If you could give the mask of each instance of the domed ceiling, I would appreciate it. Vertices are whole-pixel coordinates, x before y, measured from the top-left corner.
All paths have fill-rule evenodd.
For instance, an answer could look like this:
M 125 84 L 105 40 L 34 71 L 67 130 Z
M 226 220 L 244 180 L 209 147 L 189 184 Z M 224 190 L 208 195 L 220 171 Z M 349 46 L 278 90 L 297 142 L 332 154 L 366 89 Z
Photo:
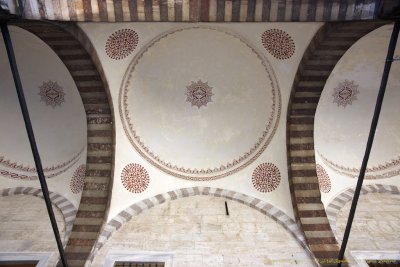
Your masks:
M 339 186 L 354 184 L 354 179 L 348 181 L 343 178 L 358 178 L 362 159 L 364 154 L 384 66 L 389 41 L 393 26 L 388 25 L 380 28 L 365 36 L 349 49 L 335 67 L 326 84 L 318 105 L 315 120 L 315 146 L 317 157 L 317 163 L 327 167 L 325 171 L 319 171 L 327 176 L 330 171 L 335 178 L 332 185 L 337 187 L 330 194 L 334 195 Z M 382 108 L 365 178 L 369 180 L 383 179 L 398 176 L 400 172 L 400 140 L 399 136 L 400 126 L 400 107 L 398 103 L 400 99 L 399 80 L 400 67 L 398 63 L 393 63 L 391 69 Z M 399 52 L 399 43 L 395 54 Z
M 287 176 L 286 125 L 283 121 L 286 113 L 291 87 L 304 51 L 317 30 L 321 27 L 322 23 L 293 24 L 275 23 L 224 24 L 142 23 L 126 23 L 110 24 L 78 23 L 80 27 L 92 43 L 102 65 L 110 90 L 110 95 L 115 109 L 115 159 L 112 198 L 108 220 L 118 216 L 119 212 L 139 201 L 169 192 L 192 191 L 194 187 L 203 186 L 217 191 L 228 190 L 266 201 L 290 217 L 294 218 Z
M 280 114 L 281 98 L 275 76 L 266 58 L 244 40 L 226 30 L 211 27 L 201 26 L 168 31 L 149 42 L 135 57 L 127 70 L 119 96 L 121 117 L 124 129 L 133 147 L 149 162 L 166 173 L 189 180 L 207 180 L 220 178 L 236 172 L 251 163 L 265 150 L 274 134 Z
M 85 113 L 82 102 L 74 82 L 68 71 L 57 56 L 40 40 L 31 34 L 17 27 L 10 27 L 15 53 L 35 136 L 46 177 L 51 178 L 64 173 L 82 158 L 85 160 L 86 136 L 86 128 Z M 0 164 L 1 176 L 26 180 L 37 179 L 36 170 L 15 88 L 3 42 L 0 42 L 0 71 L 1 75 L 0 84 L 0 109 L 1 134 L 0 143 Z

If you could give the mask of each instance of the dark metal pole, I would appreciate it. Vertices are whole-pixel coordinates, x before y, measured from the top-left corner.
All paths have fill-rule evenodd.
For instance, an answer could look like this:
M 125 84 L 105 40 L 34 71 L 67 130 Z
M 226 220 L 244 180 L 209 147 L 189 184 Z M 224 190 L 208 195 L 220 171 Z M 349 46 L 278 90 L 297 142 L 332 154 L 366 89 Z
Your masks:
M 60 255 L 60 257 L 64 267 L 68 267 L 65 256 L 59 232 L 52 207 L 50 199 L 47 185 L 42 167 L 41 161 L 37 147 L 30 119 L 28 110 L 25 99 L 19 74 L 11 40 L 6 21 L 1 21 L 1 30 L 3 37 L 13 77 L 17 92 L 20 105 L 26 128 L 27 133 L 29 140 L 35 163 L 36 168 L 38 175 L 44 198 L 49 216 Z
M 400 25 L 400 20 L 396 20 L 392 33 L 388 49 L 388 51 L 379 91 L 374 112 L 367 143 L 366 148 L 359 175 L 348 219 L 346 227 L 344 234 L 342 243 L 338 257 L 338 266 L 340 267 L 342 263 L 348 240 L 358 201 L 363 182 L 368 161 L 372 146 L 379 117 L 384 96 L 389 75 L 394 53 L 396 46 L 399 33 Z
M 26 0 L 23 2 L 22 0 L 18 0 L 19 16 L 22 17 L 24 16 L 24 10 L 25 6 L 24 5 L 26 1 Z

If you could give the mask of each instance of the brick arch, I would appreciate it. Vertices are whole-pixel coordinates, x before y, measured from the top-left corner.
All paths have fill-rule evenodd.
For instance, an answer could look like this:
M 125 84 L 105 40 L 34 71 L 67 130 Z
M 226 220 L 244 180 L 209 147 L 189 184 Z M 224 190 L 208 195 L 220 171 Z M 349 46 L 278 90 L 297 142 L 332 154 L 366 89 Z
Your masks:
M 339 60 L 352 45 L 362 37 L 385 23 L 381 21 L 367 22 L 328 23 L 321 27 L 310 43 L 304 54 L 298 69 L 292 89 L 287 115 L 287 141 L 289 181 L 293 206 L 297 220 L 305 236 L 308 246 L 317 260 L 320 262 L 321 266 L 332 266 L 331 262 L 337 259 L 339 251 L 339 247 L 330 226 L 324 206 L 322 202 L 316 170 L 314 143 L 314 119 L 317 106 L 326 81 Z
M 73 204 L 69 200 L 57 193 L 49 192 L 49 196 L 52 204 L 56 206 L 61 212 L 64 218 L 65 222 L 65 234 L 63 242 L 64 247 L 71 234 L 74 221 L 76 216 L 77 210 Z M 0 191 L 0 196 L 4 197 L 8 196 L 19 195 L 29 195 L 41 198 L 43 199 L 43 193 L 41 189 L 30 187 L 15 187 L 13 188 L 7 188 Z
M 355 192 L 355 187 L 352 187 L 345 190 L 334 198 L 329 204 L 326 208 L 327 217 L 331 226 L 333 232 L 336 234 L 336 225 L 337 217 L 340 211 L 348 202 L 352 200 Z M 360 194 L 380 193 L 400 194 L 400 188 L 396 186 L 391 185 L 373 184 L 368 185 L 364 185 L 361 190 Z
M 108 222 L 101 233 L 97 243 L 89 256 L 89 261 L 92 262 L 96 254 L 116 230 L 132 219 L 132 217 L 137 215 L 146 210 L 166 202 L 186 197 L 202 195 L 220 197 L 238 202 L 248 206 L 268 216 L 279 224 L 290 233 L 309 255 L 311 255 L 305 242 L 305 239 L 296 222 L 279 209 L 268 203 L 257 198 L 233 191 L 218 188 L 204 187 L 192 187 L 188 188 L 183 188 L 157 195 L 140 201 L 130 206 L 121 212 Z
M 33 33 L 51 48 L 61 60 L 68 70 L 75 83 L 83 102 L 87 121 L 87 149 L 86 172 L 81 200 L 72 229 L 72 234 L 65 249 L 65 253 L 69 267 L 83 267 L 86 260 L 99 235 L 102 226 L 106 219 L 111 192 L 113 174 L 115 133 L 113 108 L 107 82 L 102 67 L 93 47 L 85 34 L 75 24 L 58 24 L 53 22 L 35 21 L 19 21 L 12 24 Z

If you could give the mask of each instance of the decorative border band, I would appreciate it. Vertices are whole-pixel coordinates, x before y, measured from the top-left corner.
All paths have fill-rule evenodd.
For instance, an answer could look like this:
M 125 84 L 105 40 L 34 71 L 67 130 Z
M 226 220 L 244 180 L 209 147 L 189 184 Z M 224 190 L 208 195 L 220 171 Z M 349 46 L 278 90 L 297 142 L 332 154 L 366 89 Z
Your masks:
M 272 67 L 267 58 L 254 47 L 243 37 L 226 29 L 207 26 L 189 26 L 191 27 L 176 28 L 163 33 L 157 36 L 146 45 L 136 54 L 125 73 L 119 95 L 119 108 L 120 118 L 126 135 L 132 145 L 138 153 L 152 165 L 166 173 L 179 178 L 198 181 L 213 180 L 228 176 L 239 171 L 250 164 L 261 155 L 271 141 L 275 133 L 279 123 L 281 110 L 281 95 L 277 79 Z M 252 51 L 258 58 L 261 62 L 271 83 L 272 93 L 272 111 L 266 123 L 266 126 L 261 136 L 255 144 L 251 147 L 250 151 L 246 152 L 238 158 L 224 165 L 218 167 L 198 170 L 176 166 L 159 158 L 154 152 L 144 145 L 140 138 L 133 129 L 133 124 L 129 116 L 129 111 L 127 108 L 128 92 L 130 81 L 137 64 L 144 54 L 149 48 L 162 39 L 174 33 L 192 29 L 206 29 L 221 32 L 238 39 Z
M 66 171 L 74 165 L 80 159 L 82 154 L 86 148 L 86 144 L 78 153 L 69 160 L 65 162 L 59 164 L 55 166 L 48 167 L 44 167 L 43 170 L 46 173 L 57 171 L 57 172 L 50 174 L 46 175 L 47 178 L 51 178 L 57 176 L 62 173 Z M 16 162 L 12 162 L 9 160 L 4 158 L 4 156 L 0 156 L 0 164 L 8 168 L 16 171 L 20 171 L 30 173 L 36 173 L 36 168 L 32 166 L 25 166 Z M 37 176 L 31 175 L 31 176 L 23 174 L 17 173 L 2 169 L 0 169 L 0 175 L 12 178 L 24 179 L 24 180 L 28 179 L 30 180 L 37 179 Z
M 396 176 L 400 174 L 400 156 L 395 159 L 392 159 L 391 161 L 384 164 L 380 164 L 377 166 L 367 167 L 366 172 L 365 179 L 381 179 L 390 178 Z M 351 178 L 357 178 L 360 172 L 360 168 L 349 167 L 343 166 L 332 161 L 328 159 L 319 152 L 317 150 L 317 153 L 325 164 L 337 173 Z M 393 170 L 388 170 L 392 168 L 397 168 Z
M 33 180 L 38 179 L 38 176 L 34 175 L 28 175 L 11 172 L 7 170 L 1 169 L 0 170 L 0 176 L 2 176 L 15 179 L 28 180 Z M 59 171 L 55 173 L 49 174 L 47 175 L 46 173 L 45 176 L 47 178 L 52 178 L 57 176 L 65 172 L 77 163 L 80 159 L 80 157 L 74 161 L 68 166 L 66 168 Z

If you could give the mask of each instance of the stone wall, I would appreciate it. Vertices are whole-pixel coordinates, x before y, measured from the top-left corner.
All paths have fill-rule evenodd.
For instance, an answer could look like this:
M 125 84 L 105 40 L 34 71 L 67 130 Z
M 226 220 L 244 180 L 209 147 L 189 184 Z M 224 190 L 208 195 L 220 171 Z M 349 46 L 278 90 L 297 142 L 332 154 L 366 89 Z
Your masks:
M 91 266 L 100 266 L 104 263 L 106 256 L 110 251 L 119 252 L 123 251 L 132 253 L 171 252 L 175 255 L 175 267 L 206 266 L 247 266 L 251 267 L 260 266 L 314 266 L 306 252 L 284 228 L 265 215 L 240 203 L 228 201 L 229 216 L 226 215 L 224 199 L 205 196 L 194 196 L 164 203 L 147 210 L 136 216 L 114 233 L 96 255 Z
M 43 199 L 33 196 L 23 195 L 8 196 L 0 197 L 0 253 L 15 252 L 47 252 L 52 254 L 47 266 L 55 266 L 58 259 L 58 252 L 56 243 L 47 212 L 45 203 Z M 62 213 L 53 204 L 53 209 L 62 240 L 64 239 L 65 231 L 65 223 Z
M 347 247 L 347 251 L 362 250 L 372 251 L 387 250 L 399 250 L 400 246 L 400 227 L 399 223 L 400 219 L 400 195 L 384 193 L 370 193 L 365 195 L 361 195 L 359 199 L 355 216 L 352 226 L 352 228 Z M 337 229 L 335 234 L 340 244 L 341 243 L 349 212 L 351 205 L 351 201 L 348 201 L 338 214 L 336 224 Z

